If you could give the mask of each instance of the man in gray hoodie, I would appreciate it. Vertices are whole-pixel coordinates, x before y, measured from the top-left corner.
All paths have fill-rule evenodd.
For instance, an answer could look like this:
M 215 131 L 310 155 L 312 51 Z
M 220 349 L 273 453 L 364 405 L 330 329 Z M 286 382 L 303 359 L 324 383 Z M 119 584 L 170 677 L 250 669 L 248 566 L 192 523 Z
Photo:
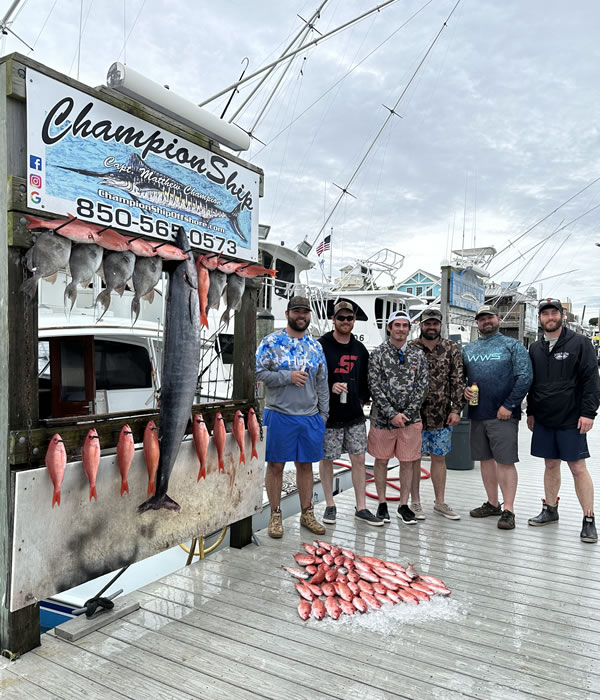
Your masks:
M 323 535 L 327 530 L 315 519 L 312 503 L 313 476 L 312 465 L 323 457 L 323 440 L 329 408 L 329 390 L 327 378 L 327 366 L 322 346 L 307 333 L 310 322 L 310 306 L 308 298 L 295 296 L 290 299 L 286 310 L 287 327 L 264 338 L 256 352 L 256 377 L 266 385 L 266 399 L 263 423 L 267 428 L 266 458 L 267 462 L 265 485 L 271 508 L 268 534 L 276 539 L 283 536 L 283 528 L 280 504 L 284 464 L 289 461 L 295 461 L 297 486 L 302 510 L 300 523 L 314 534 Z

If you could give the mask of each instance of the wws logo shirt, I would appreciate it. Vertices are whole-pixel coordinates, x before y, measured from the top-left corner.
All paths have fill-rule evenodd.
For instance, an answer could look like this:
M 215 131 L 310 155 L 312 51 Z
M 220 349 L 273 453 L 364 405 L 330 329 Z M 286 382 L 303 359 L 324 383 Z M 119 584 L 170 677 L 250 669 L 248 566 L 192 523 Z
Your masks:
M 524 345 L 518 340 L 496 333 L 495 335 L 482 338 L 463 347 L 463 360 L 468 387 L 476 381 L 479 387 L 479 405 L 469 407 L 469 418 L 476 420 L 487 420 L 495 418 L 501 405 L 512 411 L 512 418 L 521 419 L 521 403 L 528 391 L 533 377 L 529 355 Z

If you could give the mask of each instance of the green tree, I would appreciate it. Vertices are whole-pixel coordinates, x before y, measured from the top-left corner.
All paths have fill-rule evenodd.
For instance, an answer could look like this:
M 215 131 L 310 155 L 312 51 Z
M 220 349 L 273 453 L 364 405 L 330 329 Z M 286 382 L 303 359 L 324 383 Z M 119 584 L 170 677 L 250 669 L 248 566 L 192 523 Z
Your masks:
M 598 317 L 594 317 L 589 319 L 589 325 L 592 326 L 598 326 Z

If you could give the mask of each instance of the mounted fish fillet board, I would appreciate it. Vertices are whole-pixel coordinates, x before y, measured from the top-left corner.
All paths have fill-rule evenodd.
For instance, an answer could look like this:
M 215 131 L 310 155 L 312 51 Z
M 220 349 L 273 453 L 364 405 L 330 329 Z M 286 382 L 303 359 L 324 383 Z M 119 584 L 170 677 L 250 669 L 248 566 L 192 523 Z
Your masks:
M 98 501 L 89 501 L 89 484 L 80 461 L 67 463 L 61 490 L 61 504 L 52 508 L 52 483 L 46 467 L 15 473 L 14 533 L 9 599 L 10 610 L 14 611 L 130 563 L 146 558 L 199 535 L 206 536 L 232 523 L 254 515 L 262 506 L 265 439 L 257 443 L 258 457 L 239 466 L 239 449 L 234 436 L 228 432 L 224 449 L 224 473 L 219 473 L 217 451 L 213 439 L 209 442 L 205 478 L 197 482 L 199 464 L 192 439 L 187 440 L 181 445 L 174 474 L 169 487 L 171 495 L 182 507 L 177 515 L 150 511 L 140 515 L 136 507 L 146 495 L 148 479 L 142 448 L 136 449 L 128 475 L 129 495 L 121 495 L 121 478 L 116 454 L 101 458 L 96 481 Z M 246 432 L 245 451 L 249 456 L 252 446 L 250 435 Z

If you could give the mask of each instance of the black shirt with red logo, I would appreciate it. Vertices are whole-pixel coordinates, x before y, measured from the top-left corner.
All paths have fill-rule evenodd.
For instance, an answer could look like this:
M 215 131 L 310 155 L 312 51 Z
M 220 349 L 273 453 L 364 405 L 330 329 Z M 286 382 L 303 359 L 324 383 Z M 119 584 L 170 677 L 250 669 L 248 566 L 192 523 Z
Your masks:
M 370 398 L 368 383 L 368 362 L 369 354 L 364 345 L 351 334 L 350 342 L 346 344 L 340 343 L 333 337 L 333 330 L 319 338 L 327 361 L 330 398 L 329 417 L 327 423 L 327 428 L 337 428 L 357 424 L 365 421 L 363 406 Z M 340 403 L 340 395 L 331 393 L 332 384 L 345 381 L 348 385 L 347 403 Z

